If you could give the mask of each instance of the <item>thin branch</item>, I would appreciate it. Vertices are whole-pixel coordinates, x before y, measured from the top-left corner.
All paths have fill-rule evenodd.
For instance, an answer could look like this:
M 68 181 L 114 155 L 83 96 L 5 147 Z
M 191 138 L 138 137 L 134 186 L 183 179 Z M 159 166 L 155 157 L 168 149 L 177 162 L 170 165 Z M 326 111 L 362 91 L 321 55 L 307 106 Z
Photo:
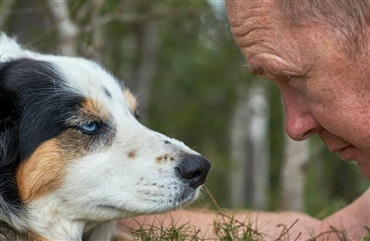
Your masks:
M 278 228 L 282 226 L 284 226 L 284 227 L 281 234 L 280 235 L 277 239 L 274 240 L 276 241 L 281 240 L 281 238 L 285 236 L 299 220 L 300 219 L 296 219 L 295 223 L 294 221 L 293 224 L 288 228 L 286 228 L 286 226 L 282 224 L 277 225 Z
M 97 60 L 101 61 L 101 55 L 99 52 L 101 51 L 103 44 L 103 40 L 104 38 L 102 32 L 102 28 L 96 26 L 96 20 L 98 17 L 103 5 L 106 2 L 102 0 L 100 1 L 91 1 L 91 5 L 90 12 L 91 10 L 90 22 L 89 26 L 92 26 L 91 35 L 90 33 L 91 39 L 91 45 L 86 47 L 85 55 Z
M 152 21 L 166 20 L 172 18 L 178 18 L 199 13 L 202 10 L 196 9 L 191 9 L 184 11 L 179 11 L 175 9 L 169 9 L 165 11 L 160 11 L 152 13 L 146 15 L 136 14 L 125 14 L 121 12 L 116 12 L 107 14 L 96 19 L 93 24 L 86 26 L 82 32 L 87 33 L 94 29 L 115 21 L 123 23 L 139 23 L 149 21 L 154 22 Z
M 216 207 L 219 212 L 221 211 L 221 209 L 216 200 L 210 191 L 207 187 L 204 187 L 205 192 L 206 192 L 211 199 L 213 203 Z

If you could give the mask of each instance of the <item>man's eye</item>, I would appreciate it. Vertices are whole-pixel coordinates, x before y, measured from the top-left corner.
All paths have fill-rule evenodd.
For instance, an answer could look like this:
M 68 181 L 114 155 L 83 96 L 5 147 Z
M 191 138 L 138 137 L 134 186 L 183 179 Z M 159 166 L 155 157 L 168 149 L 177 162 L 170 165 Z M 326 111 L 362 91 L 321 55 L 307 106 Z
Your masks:
M 100 130 L 101 126 L 102 125 L 97 122 L 93 121 L 90 121 L 83 123 L 78 126 L 78 129 L 84 133 L 87 134 L 91 135 L 94 134 L 98 134 L 96 133 Z

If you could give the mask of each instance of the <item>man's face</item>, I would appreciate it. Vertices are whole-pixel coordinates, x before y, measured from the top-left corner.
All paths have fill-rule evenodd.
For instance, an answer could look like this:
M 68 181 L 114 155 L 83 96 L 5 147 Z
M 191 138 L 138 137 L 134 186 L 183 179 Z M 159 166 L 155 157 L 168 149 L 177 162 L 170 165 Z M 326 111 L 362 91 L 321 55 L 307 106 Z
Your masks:
M 286 129 L 289 136 L 296 141 L 303 140 L 317 132 L 330 150 L 339 153 L 344 160 L 356 160 L 364 173 L 370 180 L 370 50 L 361 54 L 354 59 L 348 57 L 336 37 L 342 37 L 327 26 L 316 24 L 309 24 L 302 26 L 294 26 L 286 16 L 278 10 L 271 0 L 231 1 L 227 0 L 227 12 L 232 32 L 252 72 L 275 82 L 281 90 L 286 113 Z

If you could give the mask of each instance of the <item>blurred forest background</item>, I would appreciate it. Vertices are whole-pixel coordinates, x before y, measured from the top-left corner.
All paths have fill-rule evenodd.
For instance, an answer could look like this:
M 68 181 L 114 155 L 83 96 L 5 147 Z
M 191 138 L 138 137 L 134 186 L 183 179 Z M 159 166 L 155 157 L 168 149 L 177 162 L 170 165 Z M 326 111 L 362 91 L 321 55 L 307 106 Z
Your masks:
M 96 60 L 137 94 L 143 123 L 152 129 L 181 140 L 211 161 L 213 165 L 206 185 L 222 208 L 243 208 L 263 210 L 293 210 L 304 211 L 318 218 L 323 218 L 355 199 L 370 185 L 363 176 L 355 163 L 341 161 L 337 155 L 329 152 L 317 137 L 300 143 L 289 140 L 285 135 L 282 104 L 277 87 L 268 81 L 257 78 L 249 73 L 244 60 L 230 32 L 222 0 L 196 1 L 137 0 L 123 1 L 116 0 L 96 1 L 85 0 L 65 1 L 0 0 L 1 30 L 16 38 L 26 47 L 53 54 L 77 55 Z M 216 208 L 207 194 L 203 194 L 195 206 Z

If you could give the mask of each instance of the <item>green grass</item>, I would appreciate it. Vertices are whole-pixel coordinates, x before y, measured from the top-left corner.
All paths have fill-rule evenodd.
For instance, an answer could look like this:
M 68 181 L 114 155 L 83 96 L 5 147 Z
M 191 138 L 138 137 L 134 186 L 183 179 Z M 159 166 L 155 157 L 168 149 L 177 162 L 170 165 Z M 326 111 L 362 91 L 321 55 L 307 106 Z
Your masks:
M 247 222 L 241 222 L 233 217 L 234 216 L 229 216 L 222 213 L 218 213 L 222 217 L 222 221 L 214 221 L 213 226 L 214 224 L 214 228 L 217 238 L 218 236 L 217 240 L 222 241 L 231 241 L 235 240 L 252 241 L 263 241 L 264 234 L 252 228 L 253 223 Z
M 218 211 L 218 215 L 219 217 L 214 220 L 213 225 L 215 232 L 216 238 L 214 239 L 205 238 L 200 235 L 200 230 L 188 223 L 180 225 L 173 220 L 169 226 L 159 225 L 161 226 L 139 225 L 139 229 L 130 229 L 133 240 L 142 241 L 212 241 L 265 241 L 266 235 L 253 227 L 257 226 L 249 221 L 242 221 L 238 220 L 232 215 L 224 214 L 212 195 L 207 188 L 205 189 Z M 312 234 L 308 240 L 301 239 L 300 235 L 292 239 L 289 232 L 296 224 L 299 220 L 298 219 L 289 226 L 282 224 L 276 227 L 281 229 L 280 236 L 273 241 L 328 241 L 322 238 L 324 235 L 329 234 L 336 236 L 336 241 L 356 241 L 347 235 L 345 229 L 339 230 L 335 227 L 331 227 L 326 231 L 316 235 Z M 370 241 L 370 228 L 365 226 L 367 234 L 358 241 Z
M 208 239 L 200 236 L 199 231 L 188 223 L 178 226 L 174 221 L 170 226 L 166 227 L 161 226 L 159 227 L 152 226 L 148 227 L 141 226 L 137 229 L 131 229 L 133 240 L 139 241 L 205 241 L 209 240 L 218 241 L 264 241 L 266 236 L 262 233 L 252 228 L 252 223 L 244 223 L 237 220 L 233 217 L 231 217 L 221 213 L 222 221 L 214 221 L 214 227 L 217 239 Z M 305 241 L 323 241 L 322 237 L 326 234 L 330 234 L 335 235 L 337 241 L 355 241 L 347 235 L 345 231 L 332 227 L 327 231 L 319 234 Z M 295 241 L 302 240 L 299 236 L 292 240 L 288 234 L 289 230 L 297 223 L 295 221 L 291 226 L 287 227 L 285 225 L 279 237 L 273 241 Z M 370 241 L 370 228 L 366 227 L 368 234 L 360 239 L 360 241 Z
M 131 234 L 134 240 L 147 241 L 183 241 L 188 240 L 201 241 L 206 240 L 199 236 L 197 231 L 188 224 L 184 224 L 177 227 L 175 223 L 173 223 L 168 227 L 164 228 L 163 226 L 159 227 L 151 226 L 145 229 L 142 225 L 139 229 L 131 229 Z
M 176 222 L 172 222 L 169 226 L 165 227 L 162 225 L 158 227 L 156 226 L 140 225 L 139 229 L 130 229 L 133 240 L 148 241 L 198 241 L 215 240 L 213 239 L 208 239 L 200 236 L 199 231 L 195 227 L 190 225 L 189 223 L 183 224 L 179 226 Z M 232 241 L 236 240 L 245 241 L 263 241 L 263 234 L 252 228 L 252 223 L 244 223 L 237 220 L 234 217 L 219 213 L 221 217 L 222 221 L 214 221 L 214 228 L 218 241 Z

